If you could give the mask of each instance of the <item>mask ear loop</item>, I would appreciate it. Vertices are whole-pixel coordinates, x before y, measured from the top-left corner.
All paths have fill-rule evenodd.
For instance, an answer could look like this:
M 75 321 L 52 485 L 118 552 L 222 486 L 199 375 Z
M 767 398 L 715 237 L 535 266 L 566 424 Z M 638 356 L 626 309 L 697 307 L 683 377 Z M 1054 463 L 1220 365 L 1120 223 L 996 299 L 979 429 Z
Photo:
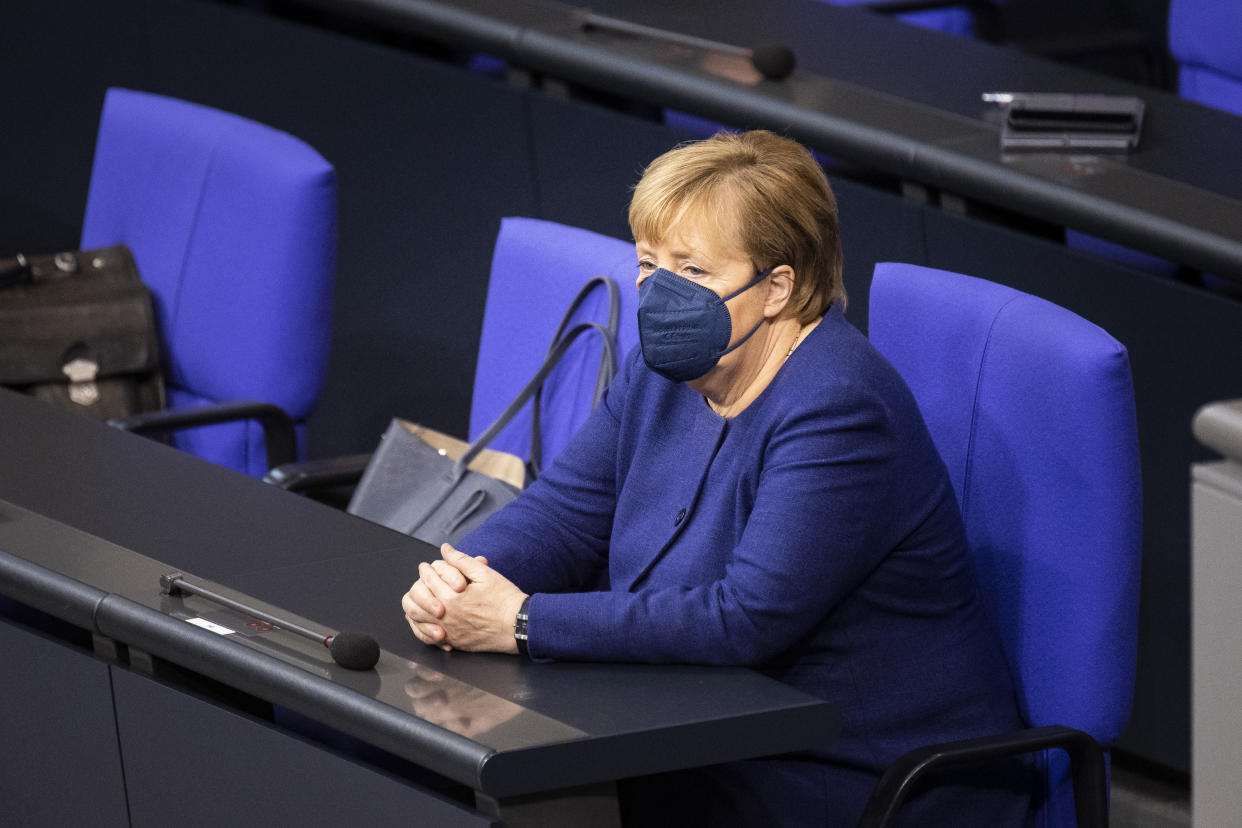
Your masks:
M 722 298 L 721 302 L 726 302 L 745 292 L 768 277 L 777 268 L 774 266 L 759 273 L 753 280 L 736 291 L 727 296 Z
M 749 283 L 721 300 L 724 303 L 745 292 L 765 279 L 775 270 L 775 266 L 760 273 Z M 721 352 L 720 357 L 727 355 L 745 343 L 763 324 L 765 320 L 761 318 L 758 323 L 746 334 L 738 341 Z

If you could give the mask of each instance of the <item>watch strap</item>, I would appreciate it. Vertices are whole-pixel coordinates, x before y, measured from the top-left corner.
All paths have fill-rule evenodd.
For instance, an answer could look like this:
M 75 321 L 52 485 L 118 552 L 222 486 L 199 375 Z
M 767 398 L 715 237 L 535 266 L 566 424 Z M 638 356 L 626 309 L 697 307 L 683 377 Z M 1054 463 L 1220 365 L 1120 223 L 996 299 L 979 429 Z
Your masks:
M 528 595 L 523 602 L 516 616 L 514 624 L 514 636 L 519 653 L 524 656 L 529 655 L 528 648 L 528 636 L 527 629 L 529 608 L 531 599 Z

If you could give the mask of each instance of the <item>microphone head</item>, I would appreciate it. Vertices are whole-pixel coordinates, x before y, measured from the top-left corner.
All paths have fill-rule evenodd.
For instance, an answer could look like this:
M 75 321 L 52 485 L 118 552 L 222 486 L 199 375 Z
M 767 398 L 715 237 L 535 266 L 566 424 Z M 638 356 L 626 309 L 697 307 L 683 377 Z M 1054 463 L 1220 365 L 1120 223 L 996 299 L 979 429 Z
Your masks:
M 796 58 L 792 48 L 782 44 L 767 44 L 755 47 L 751 53 L 751 63 L 767 80 L 782 80 L 790 75 L 796 66 Z
M 350 632 L 341 632 L 330 638 L 326 645 L 334 661 L 342 667 L 353 670 L 368 670 L 373 668 L 379 660 L 380 650 L 378 643 L 368 635 Z

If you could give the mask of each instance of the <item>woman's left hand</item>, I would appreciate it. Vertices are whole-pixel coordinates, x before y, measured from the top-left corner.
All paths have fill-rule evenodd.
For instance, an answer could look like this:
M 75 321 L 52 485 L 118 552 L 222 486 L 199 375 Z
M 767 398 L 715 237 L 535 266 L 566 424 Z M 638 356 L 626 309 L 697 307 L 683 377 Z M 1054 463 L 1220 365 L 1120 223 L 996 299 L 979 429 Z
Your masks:
M 402 599 L 403 609 L 414 634 L 425 643 L 447 649 L 518 653 L 513 631 L 514 622 L 526 594 L 480 559 L 472 558 L 445 543 L 441 548 L 443 562 L 419 565 L 420 577 Z

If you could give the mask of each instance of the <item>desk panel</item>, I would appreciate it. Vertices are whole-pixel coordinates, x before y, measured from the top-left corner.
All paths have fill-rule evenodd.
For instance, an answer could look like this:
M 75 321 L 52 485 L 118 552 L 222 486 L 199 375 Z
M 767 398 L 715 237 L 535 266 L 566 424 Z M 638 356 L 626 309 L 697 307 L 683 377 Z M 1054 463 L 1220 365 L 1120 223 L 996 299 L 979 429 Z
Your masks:
M 122 828 L 129 825 L 118 741 L 112 718 L 112 695 L 108 665 L 103 661 L 0 619 L 0 659 L 6 666 L 0 686 L 0 731 L 3 735 L 0 757 L 0 824 L 46 827 L 76 825 Z
M 1193 771 L 1192 810 L 1197 825 L 1228 825 L 1236 822 L 1242 805 L 1237 770 L 1242 759 L 1242 722 L 1238 715 L 1242 694 L 1238 679 L 1242 661 L 1238 632 L 1242 622 L 1242 614 L 1237 597 L 1242 578 L 1242 558 L 1239 554 L 1238 536 L 1242 526 L 1242 472 L 1236 452 L 1226 452 L 1226 460 L 1192 466 L 1194 608 L 1192 645 L 1194 670 Z
M 333 754 L 320 747 L 293 738 L 268 723 L 257 721 L 121 668 L 112 668 L 117 726 L 124 755 L 129 805 L 133 828 L 166 828 L 172 813 L 179 828 L 238 826 L 311 825 L 406 826 L 417 824 L 447 828 L 486 828 L 497 823 L 458 803 Z

